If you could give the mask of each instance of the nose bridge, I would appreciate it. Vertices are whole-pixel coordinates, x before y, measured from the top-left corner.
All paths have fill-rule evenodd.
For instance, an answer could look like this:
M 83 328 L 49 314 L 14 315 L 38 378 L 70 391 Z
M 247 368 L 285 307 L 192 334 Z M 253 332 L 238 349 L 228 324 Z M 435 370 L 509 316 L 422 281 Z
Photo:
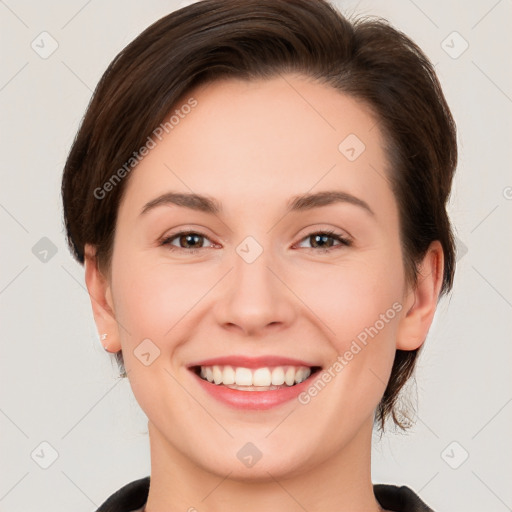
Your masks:
M 236 248 L 236 256 L 234 259 L 234 285 L 236 294 L 241 298 L 247 296 L 257 298 L 258 295 L 262 295 L 272 294 L 272 289 L 275 283 L 270 282 L 271 273 L 269 269 L 276 257 L 272 257 L 268 244 L 264 247 L 253 236 L 247 236 Z
M 291 295 L 281 281 L 274 273 L 279 274 L 279 266 L 276 255 L 273 255 L 270 248 L 266 247 L 252 236 L 247 236 L 235 249 L 236 254 L 233 255 L 233 269 L 225 295 L 220 299 L 223 303 L 219 310 L 219 322 L 226 324 L 235 324 L 248 333 L 253 333 L 271 324 L 286 324 L 292 320 L 293 312 L 293 305 L 291 301 Z

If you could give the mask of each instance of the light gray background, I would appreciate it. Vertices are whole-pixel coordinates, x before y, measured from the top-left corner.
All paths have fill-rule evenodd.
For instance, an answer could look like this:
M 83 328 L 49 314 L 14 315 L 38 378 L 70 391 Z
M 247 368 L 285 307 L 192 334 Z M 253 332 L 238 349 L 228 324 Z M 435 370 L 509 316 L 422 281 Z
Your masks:
M 145 418 L 125 381 L 116 378 L 117 370 L 99 343 L 81 268 L 71 257 L 65 243 L 61 221 L 60 180 L 65 158 L 96 83 L 114 56 L 147 26 L 185 2 L 171 1 L 56 1 L 0 0 L 2 66 L 0 70 L 1 138 L 1 162 L 0 217 L 2 245 L 0 267 L 1 354 L 0 423 L 0 508 L 1 512 L 92 511 L 116 489 L 134 479 L 150 474 Z M 454 290 L 441 304 L 416 372 L 419 405 L 416 426 L 406 435 L 390 433 L 374 445 L 373 481 L 409 485 L 437 512 L 500 512 L 512 509 L 512 443 L 510 433 L 512 414 L 512 316 L 511 225 L 512 201 L 511 150 L 512 76 L 510 68 L 512 1 L 370 0 L 337 2 L 347 12 L 382 15 L 414 39 L 435 64 L 458 127 L 460 162 L 450 206 L 460 250 Z M 52 55 L 43 60 L 30 43 L 46 30 L 60 45 Z M 58 252 L 45 254 L 37 244 L 45 236 L 52 242 Z M 52 462 L 53 449 L 59 457 L 45 470 L 41 466 Z M 459 56 L 466 40 L 470 47 Z

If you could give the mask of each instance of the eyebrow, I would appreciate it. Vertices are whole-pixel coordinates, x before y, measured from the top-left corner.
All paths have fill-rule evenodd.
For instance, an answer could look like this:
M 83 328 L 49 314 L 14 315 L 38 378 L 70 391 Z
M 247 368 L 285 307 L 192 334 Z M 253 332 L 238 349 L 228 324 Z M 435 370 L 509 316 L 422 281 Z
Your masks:
M 375 216 L 375 214 L 368 204 L 363 200 L 355 196 L 343 191 L 324 191 L 316 193 L 294 196 L 288 203 L 288 212 L 302 211 L 338 203 L 348 203 L 360 207 L 373 216 Z
M 360 207 L 373 216 L 376 215 L 367 203 L 361 199 L 344 191 L 321 191 L 323 192 L 310 193 L 294 196 L 287 202 L 287 212 L 296 212 L 305 211 L 337 203 L 348 203 Z M 193 193 L 182 193 L 168 192 L 146 203 L 141 212 L 140 216 L 159 206 L 167 205 L 171 204 L 206 213 L 216 215 L 222 213 L 222 207 L 220 202 L 213 198 L 206 196 Z

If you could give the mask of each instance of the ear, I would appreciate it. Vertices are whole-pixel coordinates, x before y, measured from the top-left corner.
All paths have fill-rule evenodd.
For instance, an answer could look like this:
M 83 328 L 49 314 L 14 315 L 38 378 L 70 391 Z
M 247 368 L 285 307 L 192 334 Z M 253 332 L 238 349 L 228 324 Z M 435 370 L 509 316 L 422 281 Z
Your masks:
M 85 279 L 91 302 L 95 322 L 100 335 L 100 340 L 106 351 L 114 353 L 121 350 L 118 325 L 115 316 L 111 290 L 111 286 L 107 278 L 103 275 L 99 269 L 94 246 L 86 243 L 84 253 Z M 107 333 L 106 337 L 102 336 Z
M 442 284 L 444 268 L 444 255 L 442 247 L 439 241 L 434 241 L 430 245 L 424 258 L 419 267 L 417 285 L 406 292 L 404 303 L 404 309 L 405 313 L 400 320 L 398 328 L 396 349 L 410 351 L 419 348 L 425 341 L 435 313 Z

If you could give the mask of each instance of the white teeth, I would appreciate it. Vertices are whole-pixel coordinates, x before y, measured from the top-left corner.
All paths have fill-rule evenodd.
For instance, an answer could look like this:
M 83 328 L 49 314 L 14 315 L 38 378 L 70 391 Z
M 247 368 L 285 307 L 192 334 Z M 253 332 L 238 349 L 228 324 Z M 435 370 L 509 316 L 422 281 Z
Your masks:
M 272 370 L 272 385 L 280 385 L 284 384 L 285 380 L 285 375 L 284 371 L 282 367 L 277 367 Z
M 238 367 L 235 372 L 235 384 L 239 386 L 249 386 L 253 385 L 252 378 L 252 372 L 250 369 L 246 368 Z
M 286 385 L 291 386 L 295 383 L 295 370 L 293 367 L 289 367 L 286 371 L 285 376 L 285 381 Z
M 299 383 L 306 379 L 309 374 L 306 375 L 307 371 L 307 369 L 305 368 L 299 368 L 299 369 L 295 374 L 295 383 Z
M 235 384 L 235 370 L 230 366 L 225 366 L 223 371 L 223 375 L 222 382 L 227 385 Z
M 252 377 L 252 386 L 271 386 L 271 371 L 267 368 L 259 368 L 254 371 Z
M 241 367 L 215 365 L 213 366 L 201 366 L 200 371 L 200 376 L 204 379 L 217 385 L 244 386 L 251 386 L 265 388 L 284 385 L 292 386 L 305 380 L 311 375 L 311 368 L 307 367 L 281 366 L 271 368 L 267 367 L 252 369 Z
M 223 375 L 222 371 L 219 366 L 213 366 L 213 379 L 216 385 L 221 383 L 223 379 Z

